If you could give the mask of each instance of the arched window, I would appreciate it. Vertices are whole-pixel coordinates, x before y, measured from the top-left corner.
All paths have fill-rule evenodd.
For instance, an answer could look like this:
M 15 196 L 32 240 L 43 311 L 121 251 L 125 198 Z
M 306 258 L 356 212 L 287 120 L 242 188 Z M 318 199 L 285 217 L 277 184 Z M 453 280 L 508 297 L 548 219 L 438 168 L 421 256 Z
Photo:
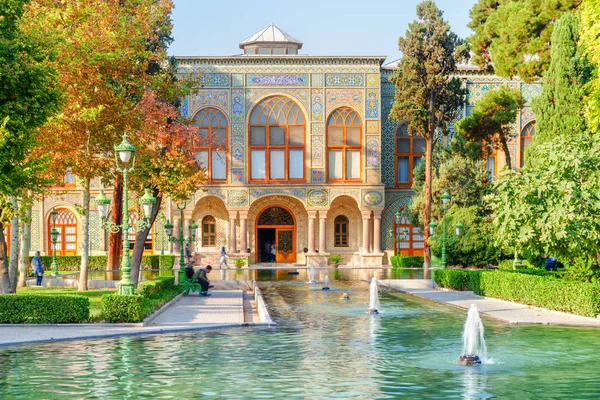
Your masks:
M 394 227 L 393 236 L 395 255 L 412 256 L 422 256 L 424 247 L 424 238 L 423 231 L 421 228 L 413 226 L 402 212 L 403 208 L 399 210 L 401 214 L 399 221 L 394 220 Z
M 521 159 L 521 168 L 524 164 L 524 153 L 528 146 L 532 143 L 533 137 L 535 134 L 535 121 L 532 121 L 525 125 L 526 126 L 522 129 L 521 136 L 521 151 L 520 155 Z
M 70 255 L 77 255 L 77 239 L 78 233 L 77 220 L 74 214 L 66 208 L 57 208 L 56 221 L 55 227 L 58 232 L 58 236 L 56 246 L 56 254 L 61 256 Z M 52 228 L 51 215 L 48 215 L 48 245 L 49 255 L 52 250 L 52 244 L 50 232 Z
M 7 223 L 3 224 L 5 242 L 7 246 L 7 255 L 11 254 L 10 253 L 10 223 Z
M 206 176 L 209 182 L 221 181 L 225 181 L 227 177 L 227 160 L 226 156 L 227 138 L 227 120 L 222 112 L 214 108 L 207 108 L 199 111 L 195 118 L 195 122 L 198 127 L 197 137 L 194 144 L 194 150 L 197 166 L 206 170 Z
M 411 186 L 413 179 L 413 171 L 419 164 L 425 152 L 426 141 L 423 138 L 409 135 L 407 124 L 402 124 L 398 129 L 396 133 L 395 151 L 396 173 L 396 185 L 401 186 Z
M 216 246 L 216 222 L 214 216 L 205 216 L 202 220 L 202 247 L 212 247 Z
M 129 221 L 130 227 L 128 231 L 128 235 L 130 247 L 130 250 L 133 250 L 137 234 L 136 223 L 139 219 L 137 210 L 129 210 Z M 153 230 L 154 226 L 152 226 L 145 241 L 144 246 L 144 254 L 152 254 L 153 250 L 153 237 L 154 239 Z
M 340 215 L 335 218 L 334 223 L 334 228 L 335 238 L 334 247 L 348 247 L 348 233 L 349 223 L 348 218 L 342 215 Z
M 249 125 L 250 161 L 251 169 L 250 180 L 256 182 L 266 182 L 270 181 L 285 182 L 295 181 L 300 182 L 305 181 L 305 118 L 299 106 L 291 99 L 281 96 L 275 96 L 262 100 L 251 112 Z
M 328 171 L 328 181 L 360 181 L 361 177 L 362 123 L 361 119 L 355 111 L 345 106 L 334 111 L 330 116 L 327 122 Z

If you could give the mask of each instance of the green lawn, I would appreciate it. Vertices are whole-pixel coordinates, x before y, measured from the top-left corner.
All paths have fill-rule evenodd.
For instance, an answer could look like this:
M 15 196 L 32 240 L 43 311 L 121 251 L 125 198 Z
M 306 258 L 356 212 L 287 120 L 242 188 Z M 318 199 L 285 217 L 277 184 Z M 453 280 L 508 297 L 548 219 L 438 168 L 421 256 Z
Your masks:
M 28 294 L 51 295 L 61 294 L 74 295 L 81 295 L 89 298 L 90 304 L 90 321 L 94 322 L 101 320 L 101 297 L 105 294 L 113 293 L 117 291 L 116 289 L 91 290 L 80 292 L 73 288 L 38 287 L 32 286 L 34 287 L 25 287 L 17 289 L 17 294 Z

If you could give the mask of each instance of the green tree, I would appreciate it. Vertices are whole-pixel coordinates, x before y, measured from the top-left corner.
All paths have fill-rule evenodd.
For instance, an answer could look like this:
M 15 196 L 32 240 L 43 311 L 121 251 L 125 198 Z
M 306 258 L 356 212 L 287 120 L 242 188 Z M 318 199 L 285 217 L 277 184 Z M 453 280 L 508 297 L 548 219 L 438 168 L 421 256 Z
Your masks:
M 475 32 L 469 39 L 474 52 L 473 60 L 476 64 L 489 70 L 494 70 L 497 75 L 508 77 L 518 76 L 523 79 L 530 80 L 541 77 L 548 67 L 551 58 L 549 45 L 554 25 L 564 13 L 577 8 L 582 0 L 479 0 L 470 11 L 471 22 L 467 25 Z
M 525 101 L 520 91 L 516 89 L 512 89 L 507 86 L 502 86 L 495 90 L 488 91 L 481 100 L 477 103 L 472 111 L 471 115 L 459 121 L 455 125 L 457 131 L 463 134 L 468 140 L 475 141 L 479 140 L 485 142 L 490 149 L 501 147 L 505 155 L 506 164 L 509 169 L 512 168 L 510 153 L 508 144 L 516 135 L 514 125 L 518 110 L 524 105 Z
M 532 108 L 536 115 L 536 132 L 531 146 L 527 151 L 527 162 L 537 165 L 545 162 L 546 152 L 536 150 L 540 144 L 554 140 L 558 136 L 575 137 L 588 131 L 585 116 L 585 91 L 584 87 L 589 78 L 589 68 L 577 45 L 579 39 L 578 30 L 578 19 L 576 15 L 569 13 L 562 16 L 561 20 L 555 25 L 552 37 L 551 61 L 550 66 L 545 74 L 541 94 L 532 101 Z
M 450 77 L 455 72 L 457 63 L 467 58 L 468 50 L 461 40 L 451 31 L 448 23 L 442 18 L 443 14 L 431 0 L 427 0 L 417 5 L 417 20 L 410 24 L 405 36 L 399 39 L 398 44 L 403 55 L 391 80 L 396 85 L 396 96 L 389 118 L 396 121 L 409 121 L 409 133 L 425 138 L 426 144 L 425 159 L 424 222 L 425 228 L 430 220 L 431 208 L 431 197 L 432 153 L 440 130 L 447 133 L 448 124 L 458 117 L 466 94 L 459 79 Z M 430 268 L 429 250 L 425 244 L 425 268 Z M 428 230 L 425 229 L 425 238 L 427 244 Z
M 585 56 L 594 67 L 592 76 L 586 87 L 589 92 L 586 101 L 586 114 L 588 125 L 592 132 L 600 132 L 600 76 L 599 72 L 600 58 L 600 23 L 600 0 L 583 0 L 580 9 L 581 16 L 580 33 L 580 44 Z
M 3 234 L 4 224 L 18 212 L 16 197 L 25 196 L 28 190 L 35 189 L 39 184 L 38 173 L 46 168 L 46 159 L 30 157 L 30 153 L 38 143 L 38 135 L 37 128 L 56 112 L 60 103 L 61 93 L 57 86 L 57 73 L 51 63 L 55 54 L 51 41 L 38 32 L 30 32 L 23 27 L 30 22 L 23 16 L 29 1 L 24 0 L 5 0 L 0 2 L 0 64 L 2 68 L 0 75 L 0 261 L 0 293 L 16 292 L 18 252 L 15 251 L 9 267 L 7 262 L 6 245 Z M 18 248 L 16 239 L 14 250 Z

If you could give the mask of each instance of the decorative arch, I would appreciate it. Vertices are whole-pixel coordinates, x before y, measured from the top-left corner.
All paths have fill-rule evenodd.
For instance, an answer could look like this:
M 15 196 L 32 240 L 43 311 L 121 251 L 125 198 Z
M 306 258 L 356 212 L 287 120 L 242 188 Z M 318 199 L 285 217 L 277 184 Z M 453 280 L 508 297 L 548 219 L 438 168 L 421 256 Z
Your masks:
M 524 165 L 524 157 L 526 149 L 531 145 L 533 138 L 535 134 L 535 129 L 536 121 L 534 120 L 527 123 L 523 128 L 521 132 L 520 139 L 520 166 L 523 167 Z
M 304 111 L 297 102 L 286 96 L 274 95 L 263 99 L 254 105 L 248 116 L 250 181 L 263 183 L 272 182 L 283 183 L 294 182 L 298 183 L 306 180 L 305 152 L 307 119 Z
M 78 233 L 78 222 L 75 213 L 64 207 L 58 207 L 54 209 L 57 211 L 56 220 L 54 227 L 58 230 L 58 236 L 55 250 L 57 255 L 62 256 L 68 256 L 77 255 Z M 47 223 L 48 253 L 49 255 L 52 251 L 51 230 L 53 226 L 50 212 L 48 212 L 46 219 Z
M 361 182 L 362 162 L 363 132 L 363 122 L 358 112 L 350 107 L 343 106 L 335 109 L 329 115 L 327 119 L 327 139 L 326 137 L 328 155 L 327 158 L 327 177 L 330 182 Z
M 342 195 L 336 197 L 331 203 L 330 209 L 327 212 L 326 228 L 327 242 L 327 250 L 332 251 L 351 252 L 358 251 L 362 243 L 362 216 L 357 200 L 348 195 Z M 337 234 L 336 229 L 336 222 L 340 216 L 345 218 L 348 222 L 347 246 L 340 246 L 336 245 Z
M 199 224 L 199 231 L 194 248 L 196 252 L 205 253 L 215 252 L 222 246 L 226 245 L 226 241 L 228 236 L 228 212 L 224 201 L 215 195 L 208 195 L 199 199 L 196 204 L 191 218 Z M 205 245 L 204 240 L 204 221 L 206 217 L 210 217 L 214 218 L 214 244 L 209 243 Z M 239 229 L 235 231 L 239 232 Z
M 196 161 L 197 167 L 205 169 L 207 181 L 210 183 L 226 182 L 228 165 L 226 152 L 228 140 L 228 128 L 229 124 L 227 119 L 225 113 L 216 107 L 211 106 L 199 109 L 194 117 L 194 121 L 198 128 L 197 133 L 193 141 L 193 148 Z
M 411 187 L 413 179 L 413 171 L 419 164 L 425 152 L 425 139 L 410 135 L 407 124 L 405 121 L 397 128 L 394 139 L 394 157 L 395 171 L 394 173 L 396 186 Z

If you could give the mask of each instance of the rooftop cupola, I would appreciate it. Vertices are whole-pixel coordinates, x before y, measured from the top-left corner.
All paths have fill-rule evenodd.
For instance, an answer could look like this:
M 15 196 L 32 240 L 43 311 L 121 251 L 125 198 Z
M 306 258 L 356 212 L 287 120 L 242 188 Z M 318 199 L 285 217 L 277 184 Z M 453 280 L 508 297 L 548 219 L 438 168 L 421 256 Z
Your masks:
M 282 30 L 273 24 L 256 33 L 240 43 L 239 47 L 244 50 L 244 55 L 294 55 L 298 54 L 298 50 L 302 48 L 303 43 L 297 39 Z

